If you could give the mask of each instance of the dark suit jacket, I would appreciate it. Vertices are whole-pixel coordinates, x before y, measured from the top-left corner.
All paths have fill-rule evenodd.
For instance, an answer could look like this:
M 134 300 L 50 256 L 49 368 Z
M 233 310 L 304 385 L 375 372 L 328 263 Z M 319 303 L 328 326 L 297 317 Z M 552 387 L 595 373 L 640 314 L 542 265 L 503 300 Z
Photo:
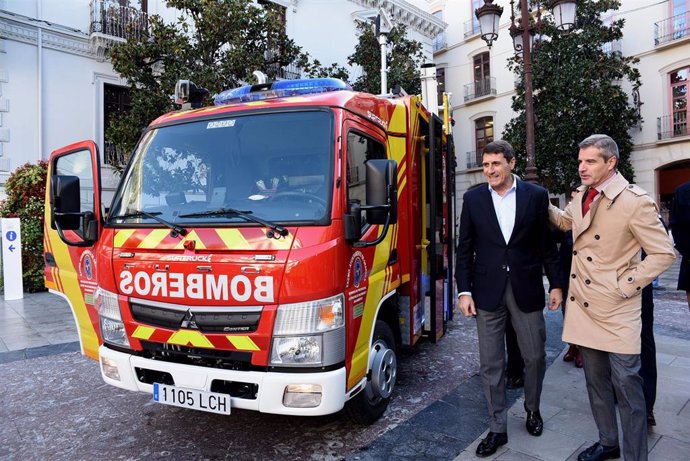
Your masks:
M 676 249 L 680 252 L 682 256 L 679 273 L 678 288 L 680 290 L 690 291 L 690 181 L 681 185 L 676 189 L 670 217 L 670 224 Z
M 518 179 L 516 186 L 516 215 L 514 229 L 507 245 L 502 235 L 488 186 L 477 187 L 465 193 L 461 215 L 456 270 L 456 279 L 459 292 L 471 292 L 477 309 L 494 311 L 503 299 L 508 277 L 510 279 L 517 304 L 523 312 L 532 312 L 543 309 L 545 304 L 545 294 L 542 281 L 542 265 L 552 288 L 561 288 L 561 283 L 556 244 L 548 223 L 548 194 L 546 190 Z

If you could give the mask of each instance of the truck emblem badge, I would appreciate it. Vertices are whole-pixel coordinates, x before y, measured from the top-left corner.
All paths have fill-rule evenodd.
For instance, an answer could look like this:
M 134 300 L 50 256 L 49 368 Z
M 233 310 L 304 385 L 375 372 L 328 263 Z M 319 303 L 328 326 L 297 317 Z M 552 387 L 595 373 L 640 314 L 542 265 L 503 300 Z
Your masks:
M 356 251 L 352 256 L 350 260 L 347 276 L 346 286 L 348 287 L 353 286 L 358 289 L 360 285 L 368 276 L 368 271 L 364 255 L 360 251 Z
M 91 252 L 88 250 L 81 255 L 79 266 L 79 276 L 85 277 L 89 280 L 92 280 L 94 276 L 95 264 L 93 256 Z
M 198 329 L 194 315 L 191 310 L 190 308 L 186 313 L 184 318 L 181 323 L 181 328 L 195 329 L 199 330 Z

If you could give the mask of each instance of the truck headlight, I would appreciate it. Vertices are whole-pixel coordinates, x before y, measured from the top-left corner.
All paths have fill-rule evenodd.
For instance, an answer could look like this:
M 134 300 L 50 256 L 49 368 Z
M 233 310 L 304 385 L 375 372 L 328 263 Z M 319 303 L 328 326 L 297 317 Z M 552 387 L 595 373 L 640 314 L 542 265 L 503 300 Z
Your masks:
M 345 356 L 345 343 L 344 296 L 341 294 L 336 296 L 319 300 L 283 305 L 278 306 L 274 327 L 274 337 L 272 345 L 270 365 L 287 366 L 326 366 L 342 362 Z
M 126 347 L 130 346 L 125 330 L 124 324 L 122 321 L 117 294 L 110 292 L 99 287 L 94 294 L 94 304 L 98 312 L 101 334 L 103 341 L 119 346 Z

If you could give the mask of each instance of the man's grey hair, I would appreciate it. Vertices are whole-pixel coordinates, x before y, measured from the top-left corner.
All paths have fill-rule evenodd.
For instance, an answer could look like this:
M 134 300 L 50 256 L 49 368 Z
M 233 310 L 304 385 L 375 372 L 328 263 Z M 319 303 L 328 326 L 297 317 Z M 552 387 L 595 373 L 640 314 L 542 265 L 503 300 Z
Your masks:
M 595 134 L 588 137 L 578 144 L 580 149 L 585 149 L 589 147 L 595 147 L 600 150 L 600 154 L 606 162 L 612 157 L 616 157 L 616 164 L 619 160 L 619 152 L 617 144 L 610 136 L 603 134 Z
M 502 153 L 504 157 L 508 162 L 515 157 L 514 149 L 509 142 L 502 140 L 497 140 L 487 144 L 483 149 L 482 154 L 493 154 Z

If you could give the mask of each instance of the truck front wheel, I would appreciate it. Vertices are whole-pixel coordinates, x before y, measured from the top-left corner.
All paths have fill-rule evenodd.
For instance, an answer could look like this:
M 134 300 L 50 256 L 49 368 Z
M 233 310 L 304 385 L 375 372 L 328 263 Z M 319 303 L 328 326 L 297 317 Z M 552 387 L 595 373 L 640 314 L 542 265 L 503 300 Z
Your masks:
M 345 409 L 346 413 L 351 420 L 359 424 L 370 425 L 379 419 L 385 411 L 387 407 L 396 382 L 397 374 L 397 358 L 393 333 L 386 322 L 377 319 L 375 326 L 370 353 L 366 387 L 347 403 Z

